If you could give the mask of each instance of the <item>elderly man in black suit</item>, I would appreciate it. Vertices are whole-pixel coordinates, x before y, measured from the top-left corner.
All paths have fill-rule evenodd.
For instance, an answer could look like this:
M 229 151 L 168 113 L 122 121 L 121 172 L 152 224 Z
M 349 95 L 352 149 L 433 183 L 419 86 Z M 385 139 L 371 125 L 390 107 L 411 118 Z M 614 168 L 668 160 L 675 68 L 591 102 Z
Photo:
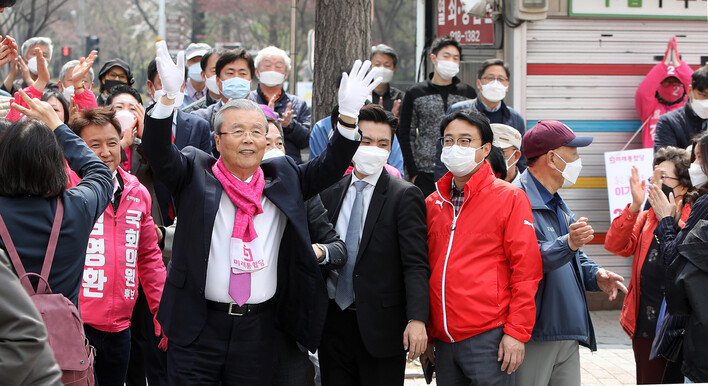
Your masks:
M 428 320 L 429 304 L 428 283 L 430 272 L 427 254 L 426 212 L 423 194 L 415 185 L 389 175 L 383 167 L 388 157 L 398 120 L 378 105 L 363 106 L 359 115 L 359 127 L 362 133 L 362 142 L 353 158 L 354 168 L 352 173 L 341 178 L 339 182 L 320 194 L 332 223 L 347 245 L 348 259 L 344 267 L 327 273 L 327 290 L 331 299 L 319 354 L 323 385 L 403 385 L 406 349 L 410 360 L 418 357 L 428 345 L 425 324 Z
M 225 104 L 215 117 L 215 142 L 221 156 L 218 160 L 199 150 L 187 148 L 181 153 L 171 142 L 171 105 L 178 94 L 184 75 L 184 53 L 178 54 L 177 66 L 171 61 L 164 42 L 157 42 L 157 65 L 165 93 L 146 120 L 143 142 L 144 153 L 156 175 L 172 192 L 180 219 L 177 224 L 172 258 L 157 318 L 170 340 L 168 352 L 168 381 L 174 385 L 189 384 L 264 385 L 270 382 L 275 325 L 311 351 L 319 345 L 327 304 L 326 291 L 308 232 L 304 201 L 331 185 L 343 174 L 358 146 L 360 135 L 356 128 L 356 120 L 360 108 L 380 79 L 372 80 L 377 72 L 368 72 L 371 63 L 356 62 L 349 76 L 343 76 L 338 102 L 343 107 L 338 129 L 324 154 L 306 165 L 296 165 L 289 157 L 276 157 L 261 163 L 266 143 L 265 135 L 268 127 L 262 110 L 252 101 L 235 100 Z

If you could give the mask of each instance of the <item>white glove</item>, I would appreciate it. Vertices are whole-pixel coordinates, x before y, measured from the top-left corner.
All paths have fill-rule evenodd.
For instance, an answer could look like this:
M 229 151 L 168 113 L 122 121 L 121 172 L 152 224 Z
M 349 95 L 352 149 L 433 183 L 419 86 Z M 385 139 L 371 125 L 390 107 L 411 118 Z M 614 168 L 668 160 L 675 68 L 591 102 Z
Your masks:
M 156 63 L 158 72 L 162 85 L 162 89 L 169 99 L 174 99 L 182 92 L 181 88 L 184 82 L 185 66 L 185 58 L 184 51 L 180 51 L 177 56 L 177 65 L 172 61 L 167 48 L 166 42 L 163 40 L 156 43 Z
M 367 60 L 362 64 L 361 60 L 356 60 L 349 75 L 343 72 L 338 94 L 339 114 L 358 119 L 359 111 L 363 106 L 366 100 L 375 88 L 384 80 L 379 76 L 374 79 L 379 73 L 378 68 L 373 68 L 367 75 L 367 72 L 371 66 L 371 62 Z

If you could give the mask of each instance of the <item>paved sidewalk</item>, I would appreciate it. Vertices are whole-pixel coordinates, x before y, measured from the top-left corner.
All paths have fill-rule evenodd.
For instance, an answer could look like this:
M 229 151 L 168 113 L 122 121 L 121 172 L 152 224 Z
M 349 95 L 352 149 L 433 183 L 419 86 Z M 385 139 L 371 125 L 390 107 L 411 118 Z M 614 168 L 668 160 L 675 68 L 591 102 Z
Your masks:
M 582 385 L 586 386 L 617 385 L 636 385 L 635 370 L 635 364 L 630 340 L 619 325 L 620 310 L 613 311 L 592 311 L 591 315 L 595 329 L 598 343 L 598 351 L 593 353 L 588 348 L 580 347 L 580 358 L 582 373 Z M 406 372 L 405 386 L 426 386 L 420 365 L 409 363 Z M 435 386 L 435 381 L 430 384 Z

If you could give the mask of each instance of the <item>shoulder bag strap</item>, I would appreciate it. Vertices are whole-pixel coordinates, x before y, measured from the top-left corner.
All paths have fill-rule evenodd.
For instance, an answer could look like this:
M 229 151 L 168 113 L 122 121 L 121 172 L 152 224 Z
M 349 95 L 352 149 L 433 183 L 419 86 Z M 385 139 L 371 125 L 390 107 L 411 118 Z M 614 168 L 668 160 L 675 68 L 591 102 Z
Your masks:
M 63 202 L 60 195 L 57 199 L 57 207 L 53 224 L 41 272 L 41 276 L 44 280 L 39 281 L 37 289 L 37 293 L 45 293 L 47 288 L 48 278 L 53 261 L 57 244 L 64 212 Z
M 0 214 L 0 237 L 4 243 L 13 265 L 24 289 L 31 295 L 35 294 L 23 265 L 20 259 L 2 216 Z

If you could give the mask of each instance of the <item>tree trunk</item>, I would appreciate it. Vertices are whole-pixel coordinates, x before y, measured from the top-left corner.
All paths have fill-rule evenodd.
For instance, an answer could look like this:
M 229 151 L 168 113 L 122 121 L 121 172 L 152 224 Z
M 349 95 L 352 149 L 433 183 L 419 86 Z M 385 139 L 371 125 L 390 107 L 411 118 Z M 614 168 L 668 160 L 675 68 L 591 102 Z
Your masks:
M 369 58 L 371 43 L 371 0 L 317 0 L 316 9 L 315 46 L 313 92 L 313 123 L 329 115 L 336 101 L 336 90 L 339 85 L 335 83 L 338 75 L 344 72 L 348 72 L 356 59 L 364 60 Z

